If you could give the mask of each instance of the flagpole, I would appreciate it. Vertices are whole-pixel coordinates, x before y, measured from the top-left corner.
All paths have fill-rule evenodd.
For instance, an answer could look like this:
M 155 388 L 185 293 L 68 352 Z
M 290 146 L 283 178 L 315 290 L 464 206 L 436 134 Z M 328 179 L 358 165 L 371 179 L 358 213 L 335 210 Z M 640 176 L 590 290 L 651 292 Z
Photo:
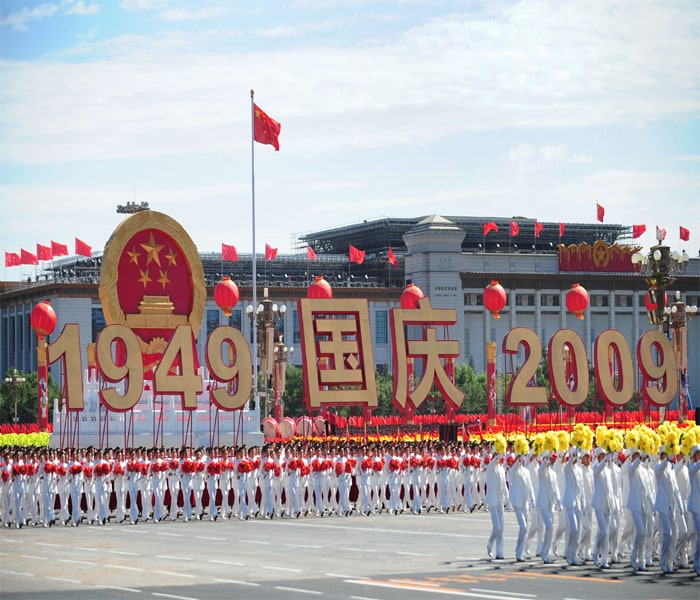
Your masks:
M 255 143 L 254 139 L 255 135 L 254 90 L 251 89 L 250 93 L 251 105 L 251 190 L 252 212 L 252 303 L 253 307 L 252 320 L 253 346 L 253 395 L 256 415 L 258 423 L 260 413 L 258 387 L 258 370 L 257 347 L 257 280 L 256 247 L 255 191 L 255 182 L 254 153 Z

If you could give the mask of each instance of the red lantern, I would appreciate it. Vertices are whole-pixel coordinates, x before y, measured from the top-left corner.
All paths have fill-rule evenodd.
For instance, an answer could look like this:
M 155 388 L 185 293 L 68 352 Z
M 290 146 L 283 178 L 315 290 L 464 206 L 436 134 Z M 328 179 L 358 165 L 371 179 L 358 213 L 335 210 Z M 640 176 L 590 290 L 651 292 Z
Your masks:
M 57 322 L 56 314 L 49 301 L 46 300 L 34 306 L 31 313 L 30 319 L 31 325 L 38 338 L 49 336 L 55 329 Z
M 216 285 L 214 291 L 214 299 L 216 303 L 223 311 L 226 316 L 230 318 L 232 309 L 239 302 L 239 291 L 237 285 L 228 276 L 224 276 Z
M 507 299 L 506 293 L 504 289 L 497 280 L 493 280 L 484 290 L 483 301 L 485 307 L 493 316 L 496 319 L 500 318 L 499 312 L 505 307 Z
M 587 290 L 576 282 L 567 293 L 566 298 L 566 305 L 568 310 L 581 320 L 584 318 L 584 313 L 588 306 L 589 302 L 589 296 Z
M 323 275 L 317 275 L 307 290 L 307 297 L 315 299 L 332 299 L 332 289 L 329 283 L 324 279 Z
M 414 309 L 419 307 L 419 300 L 425 297 L 425 296 L 421 289 L 410 280 L 406 284 L 405 290 L 402 293 L 400 300 L 400 306 L 404 309 Z

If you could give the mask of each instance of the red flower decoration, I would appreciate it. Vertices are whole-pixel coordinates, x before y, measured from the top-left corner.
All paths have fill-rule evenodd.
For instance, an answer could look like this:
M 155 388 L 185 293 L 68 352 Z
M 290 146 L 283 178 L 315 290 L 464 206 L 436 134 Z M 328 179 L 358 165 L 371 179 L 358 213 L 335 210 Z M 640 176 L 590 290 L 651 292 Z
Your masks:
M 384 465 L 384 461 L 381 459 L 375 459 L 372 464 L 372 469 L 376 472 L 381 472 L 383 469 Z
M 388 466 L 390 471 L 394 472 L 398 472 L 401 468 L 401 464 L 399 460 L 395 458 L 391 458 Z
M 70 474 L 75 476 L 76 475 L 80 474 L 82 471 L 82 467 L 83 466 L 78 463 L 74 463 L 70 466 L 69 470 Z
M 344 466 L 342 462 L 340 461 L 339 461 L 335 463 L 335 472 L 336 476 L 339 476 L 343 474 L 344 470 Z
M 4 469 L 1 474 L 0 477 L 1 477 L 3 482 L 6 483 L 9 479 L 9 474 L 7 470 L 5 469 Z
M 113 466 L 112 471 L 115 476 L 123 476 L 125 472 L 124 466 L 120 463 L 119 462 L 115 462 Z

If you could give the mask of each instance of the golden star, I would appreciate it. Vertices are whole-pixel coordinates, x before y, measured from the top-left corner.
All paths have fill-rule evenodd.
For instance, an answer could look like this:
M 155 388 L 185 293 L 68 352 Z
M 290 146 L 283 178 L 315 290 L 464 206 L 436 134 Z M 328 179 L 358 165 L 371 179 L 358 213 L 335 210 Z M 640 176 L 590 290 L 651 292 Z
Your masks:
M 166 257 L 168 261 L 168 265 L 175 265 L 177 266 L 176 258 L 177 256 L 177 252 L 171 248 L 168 253 L 164 256 Z
M 160 276 L 158 280 L 157 281 L 162 284 L 162 285 L 165 290 L 166 285 L 171 282 L 170 281 L 167 276 L 167 271 L 160 270 Z
M 142 243 L 141 246 L 147 253 L 147 266 L 154 260 L 158 266 L 161 266 L 160 262 L 159 253 L 163 248 L 164 244 L 156 245 L 153 233 L 151 233 L 149 241 L 147 244 Z
M 128 254 L 130 261 L 128 262 L 133 263 L 138 265 L 138 259 L 140 255 L 141 254 L 137 251 L 135 247 L 132 247 L 132 250 L 126 252 Z
M 138 280 L 138 281 L 143 283 L 144 287 L 144 289 L 147 285 L 151 280 L 151 279 L 148 274 L 147 269 L 145 270 L 140 270 L 141 276 Z

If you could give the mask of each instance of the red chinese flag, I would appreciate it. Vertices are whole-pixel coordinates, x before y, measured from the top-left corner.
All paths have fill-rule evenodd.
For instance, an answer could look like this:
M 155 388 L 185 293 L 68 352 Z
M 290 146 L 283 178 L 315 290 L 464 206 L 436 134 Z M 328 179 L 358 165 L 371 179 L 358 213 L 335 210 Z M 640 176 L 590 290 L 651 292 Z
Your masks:
M 633 225 L 632 230 L 632 235 L 633 239 L 634 239 L 638 238 L 646 232 L 646 225 L 644 224 L 641 224 L 637 225 Z
M 221 248 L 222 246 L 222 260 L 231 261 L 238 261 L 238 255 L 235 246 L 222 243 Z
M 90 246 L 78 238 L 76 236 L 75 241 L 75 254 L 81 256 L 92 257 L 92 250 Z
M 664 241 L 667 234 L 667 232 L 665 228 L 661 228 L 658 226 L 656 226 L 656 239 L 659 241 Z
M 353 262 L 361 265 L 364 261 L 365 255 L 365 251 L 360 250 L 351 244 L 349 246 L 349 258 L 350 262 Z
M 604 220 L 605 210 L 603 206 L 597 203 L 596 205 L 597 215 L 597 220 L 602 223 Z
M 688 242 L 690 239 L 690 230 L 680 225 L 680 229 L 679 234 L 681 240 Z
M 45 246 L 37 243 L 37 256 L 38 260 L 49 260 L 53 259 L 51 247 Z
M 10 267 L 17 266 L 21 265 L 20 255 L 16 253 L 10 252 L 5 252 L 5 267 Z
M 388 253 L 388 262 L 391 266 L 396 267 L 398 266 L 398 262 L 392 248 L 390 247 L 389 246 Z
M 490 221 L 492 222 L 485 223 L 483 226 L 483 236 L 485 237 L 492 231 L 498 232 L 498 226 L 494 223 L 496 222 Z
M 314 260 L 318 257 L 317 256 L 315 252 L 311 246 L 307 246 L 307 259 L 310 260 Z
M 69 252 L 66 244 L 63 244 L 53 241 L 52 240 L 51 245 L 52 257 L 68 256 Z
M 541 233 L 543 229 L 543 225 L 537 221 L 535 223 L 535 238 L 539 238 L 540 234 Z
M 254 103 L 254 139 L 257 143 L 272 145 L 279 152 L 279 145 L 278 138 L 281 130 L 281 126 L 278 122 L 271 118 Z
M 565 231 L 565 223 L 561 222 L 560 221 L 559 228 L 559 236 L 561 239 L 564 235 Z
M 278 249 L 276 248 L 271 247 L 270 245 L 266 243 L 265 248 L 265 260 L 270 261 L 274 259 L 277 255 L 277 253 Z
M 518 223 L 515 221 L 511 221 L 510 226 L 510 237 L 514 237 L 518 236 L 520 231 Z
M 38 265 L 38 260 L 36 256 L 30 252 L 23 249 L 21 249 L 20 262 L 21 265 Z

